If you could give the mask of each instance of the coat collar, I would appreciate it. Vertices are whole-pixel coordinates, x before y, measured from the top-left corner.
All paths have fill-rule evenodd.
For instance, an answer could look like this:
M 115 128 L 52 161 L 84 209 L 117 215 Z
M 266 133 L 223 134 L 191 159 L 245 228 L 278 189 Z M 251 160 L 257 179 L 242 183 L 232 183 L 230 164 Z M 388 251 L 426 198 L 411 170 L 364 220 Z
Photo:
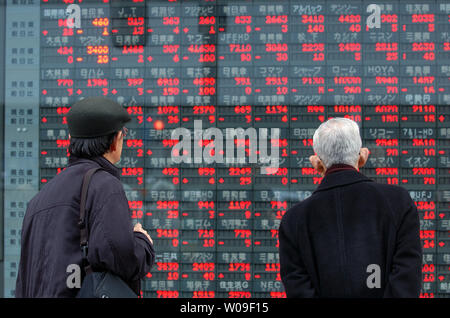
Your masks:
M 313 193 L 317 192 L 330 189 L 336 187 L 343 186 L 355 183 L 362 182 L 374 182 L 359 172 L 355 170 L 341 170 L 327 175 L 323 178 L 321 183 Z
M 345 164 L 334 164 L 326 170 L 325 175 L 326 176 L 329 174 L 339 171 L 346 170 L 351 170 L 358 171 L 353 166 Z
M 71 155 L 69 158 L 69 162 L 68 167 L 79 164 L 96 164 L 114 176 L 118 179 L 120 179 L 120 169 L 113 164 L 105 158 L 101 156 L 92 158 L 82 158 Z

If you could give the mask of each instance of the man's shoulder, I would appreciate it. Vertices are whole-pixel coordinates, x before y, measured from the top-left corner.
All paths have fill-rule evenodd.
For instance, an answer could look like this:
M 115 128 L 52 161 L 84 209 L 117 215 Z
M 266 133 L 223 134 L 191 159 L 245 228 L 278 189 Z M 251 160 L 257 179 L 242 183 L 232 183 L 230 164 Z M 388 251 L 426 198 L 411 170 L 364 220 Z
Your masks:
M 373 182 L 362 182 L 348 186 L 343 186 L 339 188 L 347 188 L 352 195 L 359 196 L 363 195 L 367 197 L 367 202 L 374 200 L 381 200 L 392 203 L 393 205 L 402 206 L 409 206 L 412 201 L 408 191 L 404 188 L 400 186 Z M 286 221 L 290 221 L 299 220 L 304 217 L 318 205 L 323 205 L 323 202 L 327 201 L 331 195 L 333 195 L 331 190 L 327 190 L 325 191 L 313 192 L 311 196 L 295 204 L 287 210 L 283 218 Z
M 353 190 L 357 193 L 367 194 L 368 198 L 373 196 L 376 197 L 382 197 L 388 200 L 395 201 L 400 199 L 399 203 L 406 201 L 410 202 L 411 198 L 408 191 L 400 185 L 396 185 L 374 182 L 364 182 L 354 186 Z
M 42 210 L 57 205 L 77 205 L 81 194 L 81 187 L 84 174 L 91 168 L 96 167 L 93 165 L 86 165 L 82 164 L 68 167 L 55 176 L 45 184 L 42 188 L 29 202 L 30 210 Z M 92 176 L 88 191 L 89 195 L 93 194 L 98 199 L 108 196 L 114 193 L 123 193 L 123 187 L 120 180 L 105 170 L 100 169 Z
M 67 167 L 64 171 L 66 174 L 62 176 L 64 180 L 71 179 L 71 178 L 79 180 L 79 186 L 81 187 L 82 178 L 87 171 L 92 168 L 101 168 L 95 172 L 91 178 L 89 189 L 94 189 L 98 187 L 102 188 L 105 192 L 109 189 L 122 189 L 122 185 L 119 179 L 93 161 L 88 161 L 90 162 L 85 162 L 71 166 Z
M 92 185 L 101 187 L 101 188 L 114 190 L 121 189 L 123 190 L 123 187 L 121 181 L 117 178 L 105 170 L 101 169 L 95 173 L 91 180 Z

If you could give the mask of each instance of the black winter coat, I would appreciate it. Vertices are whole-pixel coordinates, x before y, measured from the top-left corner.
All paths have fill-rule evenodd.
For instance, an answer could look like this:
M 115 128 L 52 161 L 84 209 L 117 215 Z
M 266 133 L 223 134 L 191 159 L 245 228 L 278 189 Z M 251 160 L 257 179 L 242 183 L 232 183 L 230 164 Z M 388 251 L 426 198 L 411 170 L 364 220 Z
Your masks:
M 89 216 L 89 240 L 88 259 L 94 271 L 109 270 L 123 278 L 135 292 L 139 293 L 140 281 L 150 270 L 155 258 L 153 246 L 143 233 L 133 232 L 128 202 L 120 180 L 120 170 L 103 157 L 98 157 L 91 160 L 78 158 L 71 156 L 68 167 L 46 184 L 36 196 L 29 202 L 23 222 L 21 242 L 21 254 L 16 289 L 16 297 L 75 297 L 79 289 L 67 287 L 66 281 L 71 272 L 66 270 L 70 264 L 78 264 L 84 273 L 81 263 L 82 257 L 80 246 L 80 230 L 78 225 L 82 178 L 90 168 L 101 166 L 103 170 L 96 171 L 91 180 L 86 203 L 86 210 Z
M 285 213 L 279 228 L 279 246 L 281 279 L 288 297 L 349 297 L 353 298 L 390 297 L 419 297 L 421 285 L 421 273 L 422 251 L 419 233 L 419 216 L 415 205 L 407 191 L 401 187 L 376 183 L 355 170 L 336 171 L 325 176 L 319 186 L 310 197 L 294 206 Z M 375 264 L 379 266 L 381 276 L 379 288 L 373 286 L 375 270 L 368 265 Z

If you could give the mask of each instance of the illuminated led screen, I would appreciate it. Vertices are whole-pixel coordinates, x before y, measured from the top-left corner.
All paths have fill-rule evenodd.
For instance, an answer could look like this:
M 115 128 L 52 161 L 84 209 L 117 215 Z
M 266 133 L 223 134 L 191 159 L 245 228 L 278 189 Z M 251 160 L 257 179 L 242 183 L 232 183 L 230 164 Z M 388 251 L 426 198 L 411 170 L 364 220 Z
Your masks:
M 21 222 L 29 199 L 67 164 L 68 133 L 66 115 L 73 103 L 83 97 L 102 95 L 117 101 L 126 107 L 132 117 L 120 162 L 121 176 L 129 203 L 131 219 L 142 223 L 155 241 L 156 263 L 141 285 L 143 297 L 286 297 L 279 275 L 278 228 L 283 214 L 294 204 L 308 197 L 320 183 L 321 177 L 309 164 L 314 130 L 330 117 L 348 117 L 359 123 L 364 146 L 372 151 L 363 173 L 377 182 L 403 186 L 408 189 L 419 210 L 424 255 L 422 297 L 449 297 L 450 287 L 450 3 L 446 1 L 264 1 L 206 1 L 8 0 L 5 10 L 5 124 L 4 148 L 5 184 L 4 211 L 5 296 L 13 296 L 19 257 Z M 197 122 L 205 132 L 210 127 L 222 129 L 237 128 L 261 130 L 280 128 L 280 137 L 268 143 L 280 153 L 279 169 L 263 170 L 261 162 L 208 163 L 204 160 L 178 163 L 173 162 L 173 148 L 179 142 L 171 137 L 175 128 L 186 128 L 193 133 Z M 249 158 L 255 150 L 247 138 L 235 138 L 234 146 Z M 216 141 L 201 134 L 194 145 L 203 150 Z

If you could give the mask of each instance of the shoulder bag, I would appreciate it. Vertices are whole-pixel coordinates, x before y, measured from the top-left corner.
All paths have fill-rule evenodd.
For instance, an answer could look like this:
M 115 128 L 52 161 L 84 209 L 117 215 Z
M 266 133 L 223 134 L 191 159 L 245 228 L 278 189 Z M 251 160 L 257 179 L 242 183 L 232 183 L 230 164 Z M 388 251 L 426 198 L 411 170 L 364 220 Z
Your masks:
M 80 245 L 82 253 L 82 259 L 85 276 L 80 289 L 77 295 L 77 298 L 137 298 L 137 296 L 133 290 L 118 276 L 109 271 L 99 272 L 94 272 L 91 267 L 87 259 L 88 251 L 88 218 L 86 218 L 86 201 L 88 189 L 91 177 L 97 171 L 101 169 L 100 167 L 96 168 L 92 168 L 84 175 L 82 187 L 80 205 L 80 218 L 78 224 L 80 228 Z

